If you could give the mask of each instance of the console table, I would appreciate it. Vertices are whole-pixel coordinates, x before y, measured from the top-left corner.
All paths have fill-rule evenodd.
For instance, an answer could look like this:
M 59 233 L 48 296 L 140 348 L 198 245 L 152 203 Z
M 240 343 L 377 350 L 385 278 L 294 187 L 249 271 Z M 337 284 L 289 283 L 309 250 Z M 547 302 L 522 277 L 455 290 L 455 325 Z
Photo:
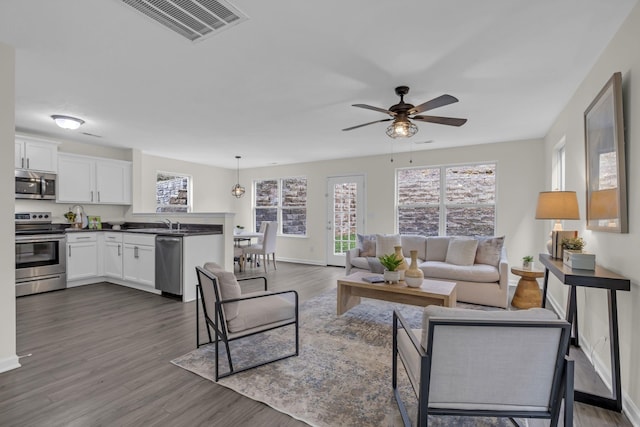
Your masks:
M 620 412 L 622 411 L 622 400 L 618 327 L 616 291 L 630 291 L 630 280 L 624 277 L 596 265 L 596 270 L 590 270 L 572 269 L 565 265 L 561 259 L 554 259 L 548 254 L 539 254 L 539 260 L 545 267 L 544 283 L 542 299 L 542 307 L 545 307 L 549 274 L 550 272 L 564 284 L 570 286 L 569 295 L 567 302 L 566 319 L 572 326 L 571 345 L 579 347 L 578 323 L 576 290 L 577 286 L 606 289 L 608 294 L 609 329 L 610 339 L 612 397 L 599 396 L 594 394 L 575 390 L 574 395 L 575 400 L 581 402 Z

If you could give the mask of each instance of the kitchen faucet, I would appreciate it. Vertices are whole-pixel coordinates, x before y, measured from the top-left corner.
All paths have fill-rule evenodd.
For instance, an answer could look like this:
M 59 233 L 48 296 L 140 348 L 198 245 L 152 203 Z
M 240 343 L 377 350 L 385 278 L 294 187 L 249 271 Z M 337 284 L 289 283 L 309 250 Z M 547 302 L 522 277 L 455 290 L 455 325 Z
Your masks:
M 166 224 L 167 224 L 168 228 L 171 230 L 173 228 L 172 225 L 172 221 L 169 219 L 163 219 L 162 222 Z

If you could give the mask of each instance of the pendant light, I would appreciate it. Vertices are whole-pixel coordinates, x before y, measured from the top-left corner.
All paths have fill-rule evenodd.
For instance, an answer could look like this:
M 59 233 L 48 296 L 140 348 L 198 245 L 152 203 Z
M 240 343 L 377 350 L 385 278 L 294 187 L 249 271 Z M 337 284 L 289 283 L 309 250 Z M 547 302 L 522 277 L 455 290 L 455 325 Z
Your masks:
M 233 187 L 231 191 L 231 194 L 237 198 L 241 198 L 244 194 L 245 193 L 245 189 L 239 182 L 239 161 L 241 157 L 242 156 L 234 156 L 237 160 L 237 182 Z

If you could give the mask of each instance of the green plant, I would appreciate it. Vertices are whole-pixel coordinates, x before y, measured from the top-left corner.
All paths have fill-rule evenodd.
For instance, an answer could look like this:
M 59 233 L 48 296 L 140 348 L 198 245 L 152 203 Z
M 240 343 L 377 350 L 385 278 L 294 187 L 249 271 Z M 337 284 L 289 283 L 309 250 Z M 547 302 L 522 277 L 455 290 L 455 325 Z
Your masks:
M 397 258 L 394 252 L 393 254 L 384 255 L 379 257 L 379 259 L 382 265 L 389 271 L 395 271 L 402 262 L 402 259 Z
M 244 226 L 240 225 L 236 225 L 236 228 L 241 229 L 241 230 L 245 228 Z
M 582 250 L 585 245 L 586 247 L 586 242 L 581 237 L 577 237 L 575 238 L 564 238 L 562 241 L 562 247 L 563 249 L 572 250 Z
M 534 258 L 533 256 L 527 255 L 522 258 L 523 261 L 527 263 L 533 262 Z

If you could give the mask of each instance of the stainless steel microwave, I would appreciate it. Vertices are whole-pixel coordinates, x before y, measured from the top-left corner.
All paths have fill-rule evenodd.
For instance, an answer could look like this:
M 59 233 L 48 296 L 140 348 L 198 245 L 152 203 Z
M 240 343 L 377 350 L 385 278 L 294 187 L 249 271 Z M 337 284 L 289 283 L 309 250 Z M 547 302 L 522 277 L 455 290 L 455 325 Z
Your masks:
M 25 199 L 56 199 L 56 174 L 15 169 L 15 197 Z

